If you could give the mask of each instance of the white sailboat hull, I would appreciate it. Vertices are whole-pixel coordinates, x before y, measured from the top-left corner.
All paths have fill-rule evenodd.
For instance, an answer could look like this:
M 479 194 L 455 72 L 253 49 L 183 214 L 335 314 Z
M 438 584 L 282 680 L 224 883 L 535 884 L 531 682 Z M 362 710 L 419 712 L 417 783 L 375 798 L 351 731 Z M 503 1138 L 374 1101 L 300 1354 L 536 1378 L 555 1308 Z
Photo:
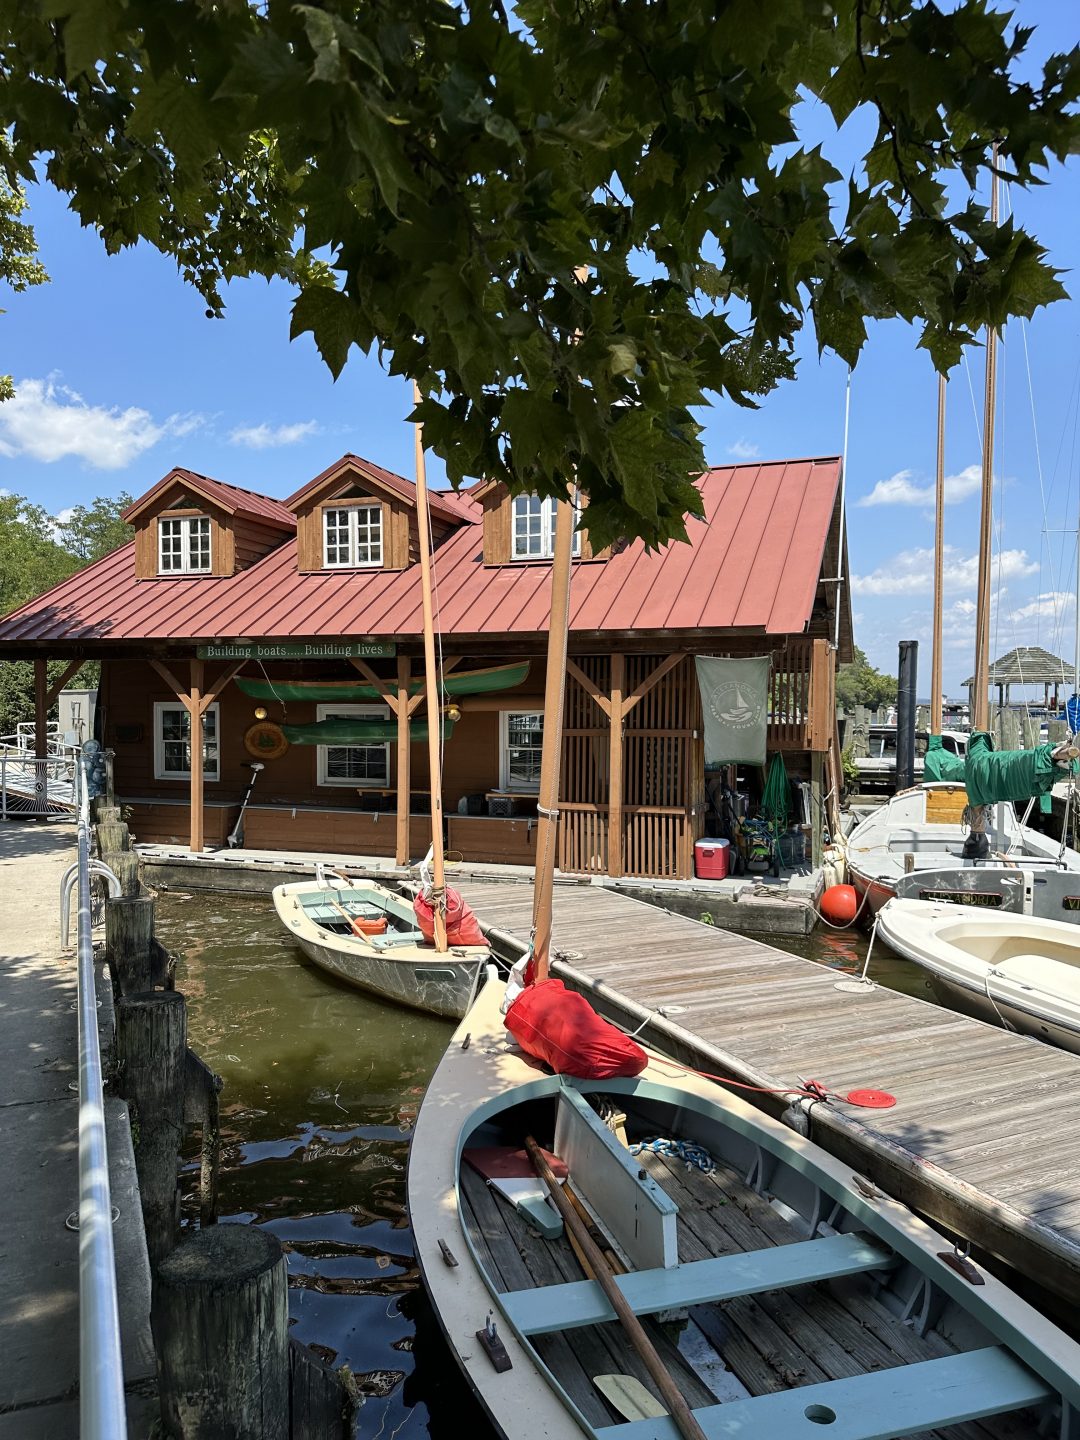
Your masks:
M 380 998 L 451 1019 L 460 1019 L 467 1011 L 490 953 L 488 946 L 458 946 L 441 955 L 414 930 L 411 909 L 401 897 L 377 883 L 356 880 L 334 889 L 312 881 L 276 887 L 272 895 L 279 919 L 310 961 L 335 977 Z M 387 936 L 366 937 L 334 930 L 336 906 L 378 908 L 386 914 L 389 924 Z
M 1080 1053 L 1080 931 L 1073 925 L 1034 917 L 962 908 L 916 900 L 895 899 L 878 916 L 878 932 L 890 947 L 925 970 L 938 997 L 978 1018 Z

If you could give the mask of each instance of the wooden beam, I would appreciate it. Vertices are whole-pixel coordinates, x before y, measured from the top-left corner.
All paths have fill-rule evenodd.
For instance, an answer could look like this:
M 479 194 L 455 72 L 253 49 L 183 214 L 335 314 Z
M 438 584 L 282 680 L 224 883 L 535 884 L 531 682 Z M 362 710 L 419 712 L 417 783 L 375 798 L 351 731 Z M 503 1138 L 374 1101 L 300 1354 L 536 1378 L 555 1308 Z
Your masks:
M 575 661 L 568 657 L 566 663 L 566 671 L 568 675 L 573 677 L 604 713 L 610 718 L 612 714 L 612 706 L 610 700 L 603 693 L 595 683 Z
M 205 668 L 203 660 L 190 660 L 190 693 L 186 706 L 189 718 L 190 760 L 190 833 L 189 848 L 192 854 L 201 853 L 204 847 L 203 778 L 203 708 L 201 704 Z
M 654 668 L 626 697 L 623 703 L 623 712 L 624 716 L 640 702 L 659 682 L 685 658 L 686 651 L 677 651 L 669 655 Z
M 411 754 L 409 693 L 411 673 L 411 663 L 408 657 L 398 655 L 397 660 L 397 691 L 392 707 L 397 717 L 397 805 L 395 859 L 399 866 L 407 865 L 409 860 L 409 831 Z M 354 659 L 354 663 L 360 670 L 362 663 Z
M 623 730 L 625 680 L 626 670 L 625 655 L 620 652 L 611 655 L 611 687 L 608 711 L 610 720 L 607 861 L 608 875 L 614 878 L 622 877 L 623 871 Z
M 186 691 L 170 669 L 161 661 L 151 657 L 148 662 L 155 670 L 178 699 L 183 703 L 190 713 L 191 705 L 191 695 Z
M 200 714 L 205 713 L 209 706 L 216 701 L 220 694 L 244 667 L 245 661 L 241 661 L 225 668 L 211 687 L 202 696 L 200 700 Z
M 79 657 L 69 663 L 57 681 L 47 689 L 46 700 L 47 709 L 51 707 L 58 697 L 60 692 L 75 673 L 81 668 L 85 662 Z
M 401 663 L 405 657 L 398 656 L 398 690 L 391 689 L 391 683 L 376 674 L 364 659 L 357 657 L 350 657 L 350 662 L 366 681 L 374 687 L 393 713 L 400 719 L 399 704 L 401 697 L 400 687 Z M 408 671 L 408 663 L 406 659 L 406 674 Z

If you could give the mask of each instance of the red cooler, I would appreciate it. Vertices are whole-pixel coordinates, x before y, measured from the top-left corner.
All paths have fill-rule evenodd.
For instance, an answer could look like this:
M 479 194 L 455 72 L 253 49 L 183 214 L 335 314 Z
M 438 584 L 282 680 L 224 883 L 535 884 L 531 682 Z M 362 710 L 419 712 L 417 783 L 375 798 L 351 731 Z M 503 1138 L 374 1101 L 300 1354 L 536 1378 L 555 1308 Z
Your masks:
M 730 842 L 726 839 L 702 839 L 695 842 L 694 851 L 695 874 L 698 878 L 723 879 L 728 876 L 728 861 Z

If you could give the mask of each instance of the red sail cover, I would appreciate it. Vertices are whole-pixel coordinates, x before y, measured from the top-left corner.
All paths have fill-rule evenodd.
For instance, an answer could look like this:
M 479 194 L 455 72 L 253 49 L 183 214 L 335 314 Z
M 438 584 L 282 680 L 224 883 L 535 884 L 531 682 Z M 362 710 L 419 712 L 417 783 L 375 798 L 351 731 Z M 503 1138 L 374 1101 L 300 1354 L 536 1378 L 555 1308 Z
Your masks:
M 487 943 L 474 913 L 458 892 L 447 886 L 446 893 L 446 911 L 447 941 L 450 946 L 482 946 Z M 434 938 L 434 919 L 432 906 L 422 893 L 418 893 L 414 900 L 414 912 L 418 926 L 427 941 L 431 942 Z
M 648 1058 L 643 1049 L 616 1027 L 597 1015 L 585 997 L 566 988 L 561 980 L 550 979 L 528 986 L 513 1003 L 505 1016 L 505 1025 L 527 1053 L 547 1063 L 555 1072 L 585 1079 L 596 1079 L 637 1076 L 647 1066 Z

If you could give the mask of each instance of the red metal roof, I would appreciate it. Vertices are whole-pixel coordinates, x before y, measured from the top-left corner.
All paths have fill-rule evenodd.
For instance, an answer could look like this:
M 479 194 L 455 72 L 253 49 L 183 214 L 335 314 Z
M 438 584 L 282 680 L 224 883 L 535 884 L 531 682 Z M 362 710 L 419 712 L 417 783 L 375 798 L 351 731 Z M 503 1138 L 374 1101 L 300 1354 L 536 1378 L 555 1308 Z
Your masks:
M 349 468 L 362 477 L 367 477 L 383 485 L 412 505 L 416 506 L 416 487 L 414 483 L 367 460 L 348 452 L 286 499 L 285 504 L 295 511 L 307 496 L 316 490 L 343 468 Z M 452 492 L 428 490 L 432 515 L 452 523 L 460 521 L 463 517 L 458 508 L 446 502 Z
M 232 515 L 238 513 L 253 516 L 285 529 L 296 530 L 296 515 L 283 503 L 259 493 L 219 481 L 177 466 L 146 493 L 134 501 L 122 514 L 121 518 L 129 522 L 148 507 L 157 497 L 174 484 L 186 486 Z
M 607 560 L 575 563 L 571 596 L 571 632 L 756 630 L 769 634 L 801 633 L 811 617 L 839 484 L 840 460 L 828 458 L 741 465 L 710 470 L 700 479 L 706 518 L 689 522 L 690 545 L 674 543 L 651 554 L 637 541 Z M 133 545 L 125 546 L 0 620 L 0 649 L 35 642 L 310 638 L 322 635 L 415 637 L 422 627 L 418 569 L 298 574 L 295 537 L 291 537 L 249 569 L 227 579 L 199 576 L 135 580 Z M 482 526 L 476 521 L 459 525 L 436 550 L 438 624 L 445 636 L 535 635 L 547 630 L 551 566 L 534 562 L 485 567 L 482 558 Z

